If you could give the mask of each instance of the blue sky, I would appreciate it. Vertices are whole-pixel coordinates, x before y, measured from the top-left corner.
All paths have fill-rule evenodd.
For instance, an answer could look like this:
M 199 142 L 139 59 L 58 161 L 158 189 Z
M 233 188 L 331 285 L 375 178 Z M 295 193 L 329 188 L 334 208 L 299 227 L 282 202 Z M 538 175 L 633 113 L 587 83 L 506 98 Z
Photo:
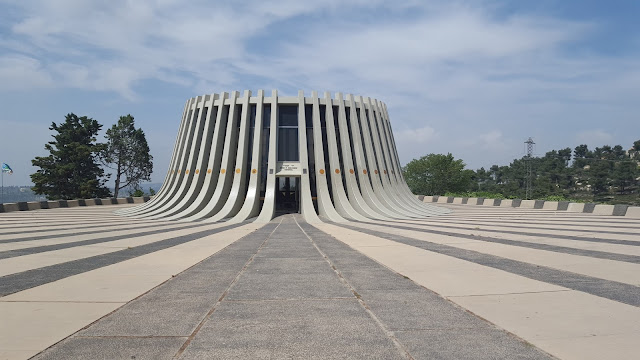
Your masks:
M 536 142 L 536 153 L 587 143 L 589 147 L 620 144 L 627 148 L 640 137 L 640 1 L 611 0 L 463 1 L 292 0 L 198 1 L 183 2 L 175 0 L 94 2 L 81 0 L 37 1 L 0 1 L 0 161 L 11 164 L 16 174 L 5 178 L 5 185 L 27 185 L 34 170 L 29 160 L 47 154 L 43 146 L 50 138 L 49 123 L 63 121 L 66 113 L 90 116 L 109 128 L 121 115 L 132 114 L 146 133 L 155 161 L 154 183 L 163 181 L 186 99 L 211 92 L 278 88 L 283 95 L 295 95 L 298 89 L 350 93 L 377 98 L 388 105 L 402 163 L 429 153 L 452 153 L 473 169 L 507 163 L 524 154 L 524 142 L 530 135 Z

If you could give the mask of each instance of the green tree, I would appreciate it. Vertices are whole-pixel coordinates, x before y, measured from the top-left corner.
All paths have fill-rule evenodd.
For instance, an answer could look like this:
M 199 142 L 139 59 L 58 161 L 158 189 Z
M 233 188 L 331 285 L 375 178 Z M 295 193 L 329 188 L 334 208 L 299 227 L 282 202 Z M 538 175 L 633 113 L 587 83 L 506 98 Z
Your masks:
M 610 175 L 612 171 L 612 162 L 605 160 L 597 160 L 592 163 L 588 171 L 588 181 L 591 186 L 591 189 L 594 195 L 603 195 L 608 192 L 609 182 Z
M 640 161 L 640 140 L 638 140 L 634 142 L 632 147 L 631 150 L 631 158 L 633 158 L 635 160 Z
M 153 168 L 153 159 L 143 131 L 135 128 L 134 117 L 130 115 L 125 116 L 121 116 L 117 124 L 108 129 L 105 137 L 107 140 L 106 146 L 102 154 L 103 162 L 106 166 L 115 170 L 115 187 L 114 196 L 118 197 L 119 191 L 124 188 L 129 187 L 137 189 L 141 181 L 149 181 Z
M 638 175 L 638 166 L 636 161 L 629 159 L 627 160 L 621 161 L 615 164 L 612 176 L 613 178 L 613 182 L 618 188 L 620 194 L 625 194 L 630 188 L 636 184 L 636 178 Z
M 58 132 L 52 136 L 54 140 L 47 143 L 44 148 L 51 153 L 47 157 L 37 157 L 31 161 L 33 165 L 40 168 L 37 172 L 30 176 L 35 185 L 31 189 L 38 194 L 44 194 L 50 199 L 102 198 L 110 195 L 108 188 L 104 186 L 104 171 L 96 162 L 98 155 L 105 145 L 96 143 L 96 136 L 102 126 L 97 121 L 85 116 L 81 117 L 71 113 L 65 116 L 65 122 L 58 125 L 54 121 L 49 129 Z
M 428 195 L 442 195 L 448 192 L 462 192 L 468 189 L 474 172 L 471 170 L 466 170 L 463 161 L 454 159 L 453 155 L 449 153 L 448 155 L 438 154 L 431 154 L 424 156 L 419 159 L 415 159 L 408 163 L 403 169 L 404 174 L 407 184 L 414 193 Z

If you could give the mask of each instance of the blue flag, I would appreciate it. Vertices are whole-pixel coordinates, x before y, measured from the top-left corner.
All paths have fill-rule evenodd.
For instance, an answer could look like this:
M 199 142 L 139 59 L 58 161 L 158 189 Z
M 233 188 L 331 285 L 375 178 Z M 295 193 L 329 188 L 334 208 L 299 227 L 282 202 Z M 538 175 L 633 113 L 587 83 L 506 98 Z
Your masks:
M 9 165 L 5 163 L 2 163 L 2 167 L 1 169 L 3 173 L 13 174 L 13 171 Z

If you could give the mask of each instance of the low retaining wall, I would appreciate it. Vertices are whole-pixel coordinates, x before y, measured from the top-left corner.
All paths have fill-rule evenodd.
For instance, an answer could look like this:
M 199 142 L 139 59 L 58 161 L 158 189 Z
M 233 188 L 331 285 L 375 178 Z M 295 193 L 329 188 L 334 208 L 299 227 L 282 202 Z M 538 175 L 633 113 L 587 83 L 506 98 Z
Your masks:
M 0 213 L 6 212 L 35 210 L 60 208 L 67 207 L 90 206 L 100 205 L 123 204 L 143 203 L 149 200 L 151 197 L 143 197 L 114 198 L 100 199 L 89 199 L 67 200 L 44 201 L 34 202 L 28 202 L 8 203 L 0 204 Z
M 573 203 L 566 201 L 523 200 L 519 199 L 496 199 L 474 198 L 466 198 L 435 196 L 426 196 L 418 195 L 417 197 L 424 202 L 429 203 L 444 204 L 479 205 L 484 206 L 513 207 L 529 209 L 537 209 L 561 211 L 580 213 L 590 213 L 595 215 L 614 216 L 621 216 L 629 218 L 636 218 L 640 219 L 640 207 L 636 206 L 620 205 L 613 205 L 589 203 Z

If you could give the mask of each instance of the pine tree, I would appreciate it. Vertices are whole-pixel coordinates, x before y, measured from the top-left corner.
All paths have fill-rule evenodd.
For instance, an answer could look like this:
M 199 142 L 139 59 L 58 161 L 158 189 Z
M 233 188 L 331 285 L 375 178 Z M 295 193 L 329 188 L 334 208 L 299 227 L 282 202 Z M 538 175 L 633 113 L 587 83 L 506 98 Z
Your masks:
M 140 181 L 144 180 L 149 181 L 153 168 L 153 158 L 150 154 L 150 150 L 144 132 L 140 129 L 135 129 L 134 116 L 128 115 L 126 116 L 121 116 L 117 124 L 114 124 L 106 133 L 107 142 L 102 154 L 104 164 L 115 170 L 115 197 L 119 195 L 119 190 L 128 187 L 138 189 Z
M 70 199 L 101 198 L 110 196 L 110 192 L 104 184 L 104 170 L 95 162 L 99 154 L 103 149 L 105 145 L 96 143 L 96 137 L 102 125 L 95 120 L 85 116 L 80 117 L 72 113 L 65 116 L 65 122 L 58 125 L 54 121 L 49 129 L 58 133 L 51 136 L 55 139 L 47 143 L 44 148 L 51 153 L 47 157 L 36 157 L 31 163 L 41 169 L 30 176 L 35 185 L 32 189 L 35 193 L 46 195 L 48 199 Z

